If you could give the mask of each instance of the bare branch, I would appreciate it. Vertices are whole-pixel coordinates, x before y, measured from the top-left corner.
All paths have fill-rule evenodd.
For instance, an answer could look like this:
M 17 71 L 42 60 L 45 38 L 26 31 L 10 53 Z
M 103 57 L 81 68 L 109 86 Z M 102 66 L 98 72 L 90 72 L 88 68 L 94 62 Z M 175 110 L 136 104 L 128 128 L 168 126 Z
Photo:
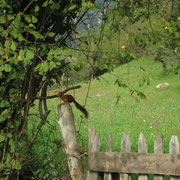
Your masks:
M 42 96 L 36 97 L 33 99 L 38 100 L 39 99 L 40 100 L 47 99 L 51 99 L 59 97 L 58 95 L 53 95 L 51 96 Z M 79 84 L 78 86 L 74 86 L 66 89 L 61 92 L 66 93 L 68 92 L 68 91 L 81 88 L 81 87 Z
M 23 13 L 29 8 L 34 1 L 35 0 L 31 0 L 33 1 L 29 2 L 29 4 L 24 8 Z

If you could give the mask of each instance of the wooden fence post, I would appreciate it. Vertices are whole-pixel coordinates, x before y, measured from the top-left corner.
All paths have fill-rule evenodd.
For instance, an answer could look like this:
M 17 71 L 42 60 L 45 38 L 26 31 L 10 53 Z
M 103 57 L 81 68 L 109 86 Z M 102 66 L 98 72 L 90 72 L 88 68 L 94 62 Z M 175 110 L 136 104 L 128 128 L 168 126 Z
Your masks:
M 96 135 L 96 132 L 94 128 L 92 128 L 88 130 L 89 133 L 88 138 L 89 136 L 88 143 L 88 153 L 91 152 L 100 152 L 101 146 L 100 137 L 97 133 Z M 86 180 L 97 180 L 98 178 L 98 172 L 89 171 L 89 170 L 87 171 Z
M 108 134 L 107 147 L 106 151 L 108 152 L 112 152 L 112 141 L 111 134 Z M 104 173 L 104 180 L 112 180 L 112 174 L 110 173 Z
M 77 141 L 75 128 L 74 119 L 71 106 L 70 107 L 69 103 L 63 103 L 58 106 L 59 117 L 59 121 L 58 122 L 60 126 L 62 133 L 62 134 L 64 141 L 64 147 L 65 149 L 68 162 L 69 169 L 71 177 L 74 180 L 84 180 L 84 177 L 82 163 L 80 156 L 80 153 L 78 143 Z
M 141 132 L 139 137 L 138 144 L 138 152 L 141 153 L 147 153 L 148 151 L 148 150 L 145 138 L 143 133 Z M 148 179 L 147 175 L 139 175 L 138 180 L 147 180 Z
M 178 139 L 178 137 L 173 135 L 169 144 L 169 150 L 170 154 L 180 154 L 180 147 Z M 170 180 L 180 180 L 180 177 L 171 176 Z
M 161 154 L 165 153 L 164 152 L 164 148 L 163 137 L 162 135 L 157 135 L 155 140 L 154 143 L 154 153 Z M 154 180 L 164 180 L 164 176 L 162 175 L 154 175 Z
M 124 134 L 121 144 L 121 152 L 126 152 L 130 153 L 131 151 L 131 145 L 129 133 L 124 133 Z M 132 177 L 128 174 L 124 173 L 120 173 L 119 178 L 121 180 L 130 180 L 131 178 Z

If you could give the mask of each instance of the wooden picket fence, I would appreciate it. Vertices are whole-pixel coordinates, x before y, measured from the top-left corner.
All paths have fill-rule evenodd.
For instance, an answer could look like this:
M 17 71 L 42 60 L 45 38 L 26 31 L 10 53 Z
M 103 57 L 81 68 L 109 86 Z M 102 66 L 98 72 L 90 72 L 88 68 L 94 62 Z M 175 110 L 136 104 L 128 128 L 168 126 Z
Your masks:
M 128 180 L 132 179 L 130 174 L 139 174 L 138 177 L 139 180 L 148 180 L 148 174 L 154 174 L 154 180 L 163 180 L 165 175 L 170 175 L 170 180 L 175 180 L 180 179 L 180 147 L 178 137 L 173 135 L 169 144 L 169 154 L 164 154 L 163 136 L 157 135 L 154 142 L 154 153 L 148 153 L 148 149 L 145 138 L 143 133 L 140 134 L 138 142 L 138 152 L 131 152 L 131 144 L 129 134 L 127 133 L 124 134 L 121 144 L 121 152 L 112 152 L 112 143 L 111 134 L 108 135 L 107 146 L 106 152 L 100 152 L 101 146 L 100 136 L 96 133 L 95 129 L 89 129 L 88 148 L 87 168 L 88 170 L 86 177 L 86 180 L 97 180 L 99 172 L 104 172 L 104 180 L 112 180 L 112 173 L 118 173 L 118 179 L 123 180 Z

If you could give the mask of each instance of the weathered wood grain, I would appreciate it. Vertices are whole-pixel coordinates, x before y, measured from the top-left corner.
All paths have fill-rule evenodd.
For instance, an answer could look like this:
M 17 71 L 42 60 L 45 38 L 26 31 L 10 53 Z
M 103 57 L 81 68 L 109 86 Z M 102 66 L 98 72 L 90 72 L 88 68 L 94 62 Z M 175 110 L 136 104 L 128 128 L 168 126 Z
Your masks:
M 178 139 L 178 137 L 173 135 L 169 144 L 169 150 L 170 154 L 179 154 L 180 157 L 180 147 Z M 169 179 L 172 180 L 180 180 L 180 177 L 177 177 L 173 176 Z
M 89 128 L 88 131 L 88 152 L 91 152 L 92 150 L 92 146 L 94 141 L 95 135 L 96 137 L 96 132 L 95 128 Z
M 93 153 L 89 153 L 88 156 L 87 168 L 90 170 L 94 171 L 111 172 L 130 173 L 147 174 L 156 174 L 165 175 L 163 174 L 169 175 L 180 176 L 180 155 L 172 154 L 164 154 L 142 153 L 136 153 L 104 152 L 97 152 Z
M 108 134 L 107 147 L 106 151 L 108 152 L 112 152 L 112 141 L 111 134 Z M 104 180 L 112 180 L 112 174 L 110 173 L 104 173 Z
M 131 152 L 131 145 L 129 133 L 124 133 L 124 135 L 122 139 L 121 146 L 121 152 Z M 127 174 L 122 172 L 122 173 L 119 174 L 119 179 L 122 180 L 130 180 L 131 179 L 131 175 Z M 123 163 L 122 166 L 124 166 Z
M 59 117 L 59 121 L 58 122 L 60 126 L 62 134 L 64 140 L 64 144 L 67 157 L 70 174 L 72 179 L 76 178 L 79 180 L 84 180 L 84 176 L 83 171 L 82 164 L 80 156 L 80 153 L 76 136 L 76 133 L 74 121 L 74 117 L 73 115 L 71 105 L 70 107 L 69 103 L 63 103 L 58 106 Z
M 163 136 L 159 135 L 157 135 L 155 140 L 154 143 L 154 153 L 159 154 L 163 154 L 164 153 L 164 149 Z M 154 178 L 154 180 L 164 180 L 164 176 L 160 175 L 155 175 Z
M 138 144 L 138 152 L 141 153 L 147 153 L 148 151 L 148 150 L 145 138 L 143 133 L 141 132 L 139 137 Z M 147 180 L 148 179 L 147 175 L 139 175 L 138 180 Z
M 88 154 L 92 152 L 100 152 L 101 148 L 101 145 L 100 138 L 99 134 L 96 134 L 96 132 L 94 128 L 90 129 L 89 130 L 89 135 L 88 144 L 89 142 L 88 147 Z M 90 171 L 91 170 L 87 171 L 86 180 L 97 180 L 98 178 L 98 172 Z

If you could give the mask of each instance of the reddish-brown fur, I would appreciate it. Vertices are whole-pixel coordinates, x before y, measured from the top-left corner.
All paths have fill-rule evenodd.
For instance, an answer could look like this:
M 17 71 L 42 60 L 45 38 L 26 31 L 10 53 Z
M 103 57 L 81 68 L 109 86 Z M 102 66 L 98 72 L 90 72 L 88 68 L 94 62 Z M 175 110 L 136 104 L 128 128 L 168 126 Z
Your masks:
M 81 105 L 77 102 L 73 96 L 68 94 L 66 96 L 64 93 L 60 92 L 59 91 L 58 96 L 65 102 L 72 103 L 73 102 L 78 109 L 83 113 L 84 113 L 85 117 L 88 118 L 88 111 Z

